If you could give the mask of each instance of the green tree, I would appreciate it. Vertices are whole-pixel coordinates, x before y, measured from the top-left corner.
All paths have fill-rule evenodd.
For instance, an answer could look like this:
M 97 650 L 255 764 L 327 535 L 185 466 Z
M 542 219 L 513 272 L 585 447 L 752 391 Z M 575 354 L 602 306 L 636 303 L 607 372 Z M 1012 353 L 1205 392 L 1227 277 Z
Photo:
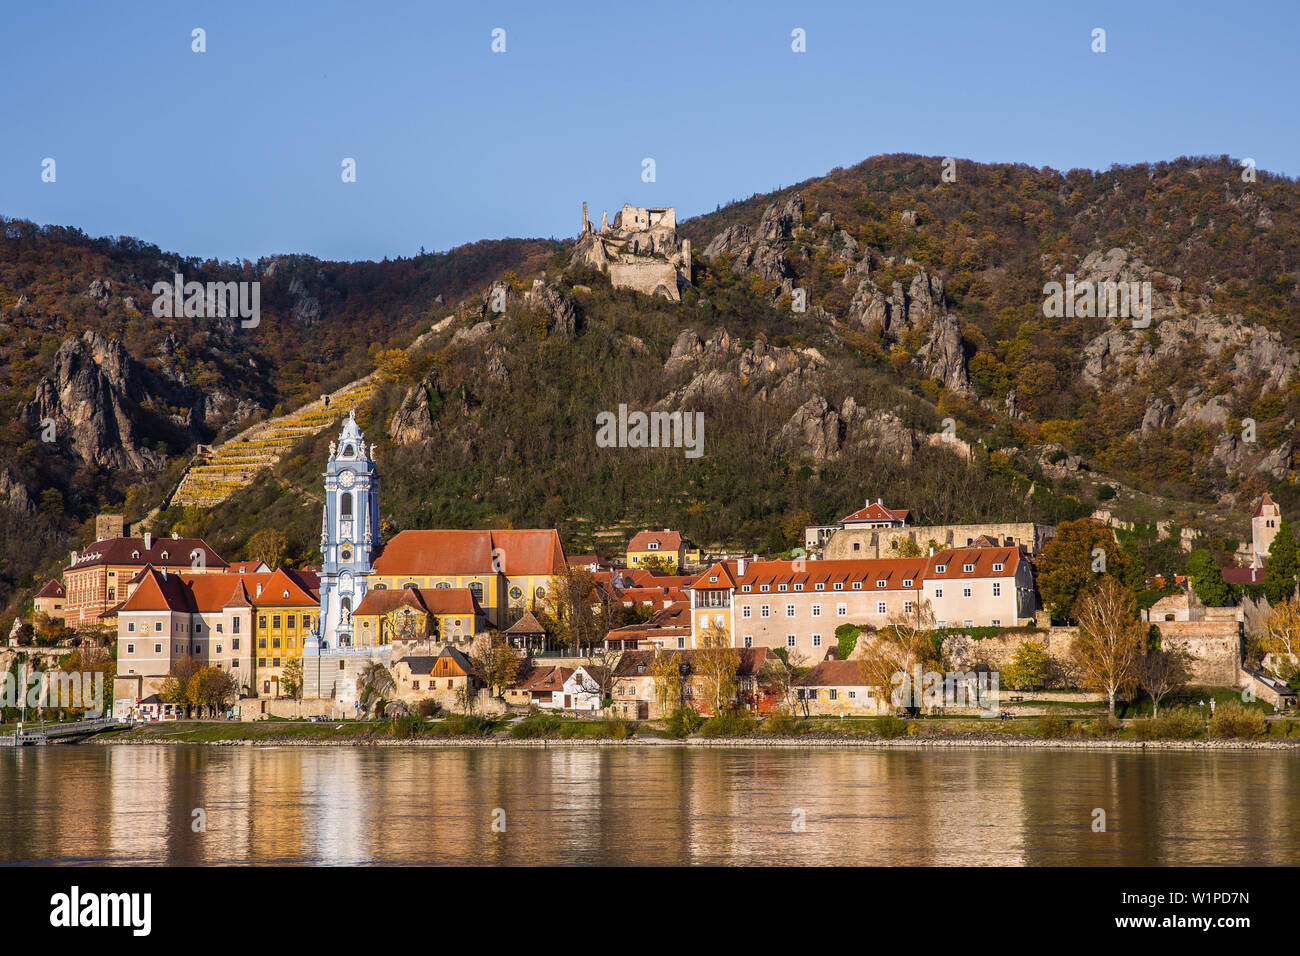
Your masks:
M 301 699 L 303 688 L 303 666 L 302 659 L 298 657 L 293 657 L 286 662 L 281 673 L 280 690 L 283 695 L 292 699 Z
M 1038 586 L 1044 603 L 1055 619 L 1068 621 L 1075 618 L 1075 604 L 1081 594 L 1102 576 L 1110 576 L 1129 588 L 1138 588 L 1142 582 L 1142 569 L 1120 545 L 1111 529 L 1089 517 L 1060 523 L 1056 529 L 1056 536 L 1045 545 L 1039 564 Z
M 1045 642 L 1030 640 L 1021 643 L 1007 666 L 1003 668 L 1002 677 L 1010 688 L 1017 690 L 1039 690 L 1047 684 L 1051 674 L 1051 660 Z
M 1297 574 L 1300 570 L 1300 554 L 1298 554 L 1297 543 L 1287 518 L 1282 518 L 1269 550 L 1269 559 L 1266 566 L 1263 585 L 1264 593 L 1271 605 L 1287 600 L 1295 594 Z
M 1232 595 L 1230 586 L 1224 581 L 1221 571 L 1210 552 L 1204 549 L 1198 549 L 1189 556 L 1187 564 L 1187 574 L 1193 591 L 1204 605 L 1214 607 L 1222 607 L 1230 603 Z

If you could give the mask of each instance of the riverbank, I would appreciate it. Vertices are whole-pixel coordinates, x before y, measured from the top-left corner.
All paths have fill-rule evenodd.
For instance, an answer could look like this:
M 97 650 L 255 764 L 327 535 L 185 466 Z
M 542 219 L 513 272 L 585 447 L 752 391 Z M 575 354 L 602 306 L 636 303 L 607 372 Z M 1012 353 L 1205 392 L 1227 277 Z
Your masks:
M 1300 754 L 1300 737 L 1220 738 L 1138 740 L 1124 737 L 1044 737 L 1025 728 L 978 731 L 938 728 L 931 723 L 912 733 L 888 738 L 863 729 L 833 733 L 812 731 L 789 736 L 757 733 L 744 736 L 670 736 L 654 728 L 630 731 L 624 738 L 597 734 L 600 722 L 576 722 L 578 734 L 521 737 L 504 728 L 477 734 L 428 733 L 396 738 L 383 725 L 352 721 L 333 724 L 286 722 L 181 722 L 145 725 L 92 738 L 87 744 L 101 746 L 159 745 L 285 747 L 479 748 L 642 747 L 688 746 L 698 748 L 811 749 L 861 749 L 924 750 L 963 748 L 1129 751 L 1282 751 Z

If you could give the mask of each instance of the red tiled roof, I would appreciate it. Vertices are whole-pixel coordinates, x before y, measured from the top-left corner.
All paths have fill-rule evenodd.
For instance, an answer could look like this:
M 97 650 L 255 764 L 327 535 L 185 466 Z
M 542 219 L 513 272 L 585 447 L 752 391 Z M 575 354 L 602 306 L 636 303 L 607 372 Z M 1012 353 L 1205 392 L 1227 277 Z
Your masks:
M 783 584 L 792 593 L 799 584 L 804 591 L 815 591 L 817 583 L 824 585 L 823 590 L 833 591 L 836 583 L 843 584 L 842 590 L 851 590 L 854 581 L 863 584 L 858 590 L 918 590 L 923 580 L 971 577 L 1012 577 L 1021 562 L 1019 548 L 971 548 L 941 550 L 932 557 L 876 559 L 806 560 L 748 560 L 742 577 L 737 561 L 720 562 L 708 571 L 692 579 L 688 587 L 696 590 L 726 587 L 720 569 L 725 570 L 739 590 L 748 585 L 752 592 L 762 593 L 760 588 L 765 585 L 775 594 Z M 966 563 L 974 566 L 971 572 L 962 571 Z M 720 579 L 715 584 L 708 580 L 716 573 Z M 993 565 L 1001 563 L 1002 571 L 993 571 Z M 934 571 L 938 567 L 945 567 L 943 572 Z M 796 564 L 800 564 L 803 570 L 796 570 Z M 876 584 L 885 581 L 883 588 Z
M 191 553 L 197 549 L 203 554 L 204 566 L 208 568 L 225 568 L 228 564 L 200 538 L 159 538 L 151 540 L 151 548 L 145 549 L 143 537 L 137 538 L 116 538 L 97 541 L 87 546 L 66 570 L 76 570 L 83 567 L 101 564 L 121 565 L 142 567 L 147 564 L 159 567 L 191 569 L 192 565 Z
M 682 536 L 679 532 L 667 530 L 656 531 L 647 530 L 636 533 L 629 543 L 627 550 L 631 552 L 643 552 L 653 550 L 668 552 L 675 552 L 682 548 L 683 542 Z M 652 549 L 648 546 L 653 543 L 657 544 L 657 548 Z
M 66 597 L 64 586 L 57 580 L 51 580 L 34 596 L 37 598 L 62 598 Z
M 827 660 L 819 663 L 794 682 L 801 686 L 826 687 L 869 686 L 863 678 L 858 660 Z
M 1265 569 L 1239 568 L 1222 568 L 1221 574 L 1225 583 L 1239 585 L 1254 584 L 1264 582 Z
M 504 573 L 508 575 L 546 575 L 563 572 L 567 563 L 558 533 L 552 529 L 529 530 L 404 530 L 386 543 L 373 565 L 375 574 L 398 576 L 405 575 L 418 576 Z
M 483 613 L 469 588 L 435 588 L 431 589 L 409 588 L 383 588 L 368 590 L 353 614 L 361 616 L 386 614 L 403 604 L 433 614 L 463 614 L 468 616 Z
M 533 692 L 560 691 L 567 680 L 574 673 L 574 669 L 555 665 L 534 667 L 520 675 L 510 684 L 510 689 Z
M 1260 517 L 1264 514 L 1264 509 L 1266 505 L 1276 508 L 1276 504 L 1273 500 L 1268 492 L 1266 491 L 1263 496 L 1259 505 L 1253 516 L 1254 517 Z
M 625 651 L 620 657 L 613 677 L 651 676 L 654 657 L 658 654 L 679 654 L 685 662 L 689 663 L 698 651 L 690 649 L 683 650 L 647 650 Z M 736 648 L 740 661 L 735 677 L 755 677 L 768 661 L 780 662 L 780 658 L 769 648 Z
M 906 523 L 910 512 L 906 510 L 889 509 L 878 503 L 870 503 L 865 507 L 843 518 L 842 523 L 857 522 L 878 522 L 882 521 Z

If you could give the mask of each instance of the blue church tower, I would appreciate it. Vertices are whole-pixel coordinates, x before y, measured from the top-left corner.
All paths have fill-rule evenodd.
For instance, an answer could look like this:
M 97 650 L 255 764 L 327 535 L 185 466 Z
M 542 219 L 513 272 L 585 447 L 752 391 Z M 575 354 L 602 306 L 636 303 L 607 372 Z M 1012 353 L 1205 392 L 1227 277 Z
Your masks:
M 365 594 L 374 556 L 381 545 L 379 515 L 379 477 L 373 456 L 374 445 L 367 454 L 363 434 L 355 419 L 355 412 L 350 412 L 337 441 L 330 444 L 330 456 L 324 476 L 325 501 L 322 520 L 321 549 L 323 560 L 320 576 L 320 612 L 317 638 L 322 652 L 355 647 L 352 614 Z

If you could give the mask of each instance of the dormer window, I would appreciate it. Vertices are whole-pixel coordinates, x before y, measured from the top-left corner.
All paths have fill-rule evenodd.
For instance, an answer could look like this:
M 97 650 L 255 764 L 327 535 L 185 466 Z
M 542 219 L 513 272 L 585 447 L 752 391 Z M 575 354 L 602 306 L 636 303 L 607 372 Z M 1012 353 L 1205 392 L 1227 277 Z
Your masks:
M 1004 568 L 1004 563 L 995 563 L 993 566 L 993 572 L 1002 572 Z
M 876 588 L 885 588 L 887 582 L 883 579 L 878 579 L 876 582 Z
M 946 572 L 946 565 L 937 565 L 935 568 L 935 573 L 942 574 Z
M 715 575 L 714 575 L 709 578 L 710 583 L 717 583 L 718 579 L 719 578 Z
M 794 586 L 794 590 L 797 591 L 802 591 L 804 587 L 803 584 L 795 584 Z
M 767 593 L 770 589 L 770 585 L 765 584 L 760 586 L 760 592 Z
M 647 546 L 647 550 L 658 550 L 658 542 L 650 542 Z
M 282 592 L 282 596 L 284 599 L 288 599 L 290 595 L 290 593 L 287 589 Z
M 843 589 L 843 582 L 835 582 L 833 588 L 834 590 L 838 591 Z M 861 586 L 859 584 L 855 584 L 855 589 Z
M 975 567 L 973 563 L 964 563 L 963 566 L 963 573 L 969 573 L 973 572 Z
M 783 592 L 787 591 L 787 584 L 781 584 L 777 586 L 779 592 Z
M 856 581 L 858 582 L 853 582 L 852 589 L 855 590 L 861 590 L 863 585 L 861 581 Z M 836 590 L 841 590 L 843 586 L 842 584 L 836 584 Z
M 903 584 L 904 588 L 909 588 L 913 586 L 913 579 L 904 579 Z
M 141 553 L 137 550 L 132 552 L 132 558 L 135 559 L 139 559 Z
M 815 586 L 815 590 L 820 591 L 824 591 L 825 583 L 817 583 Z
M 163 559 L 167 559 L 169 556 L 169 552 L 167 551 L 162 551 L 160 557 Z
M 742 592 L 747 593 L 751 591 L 751 585 L 742 585 Z

